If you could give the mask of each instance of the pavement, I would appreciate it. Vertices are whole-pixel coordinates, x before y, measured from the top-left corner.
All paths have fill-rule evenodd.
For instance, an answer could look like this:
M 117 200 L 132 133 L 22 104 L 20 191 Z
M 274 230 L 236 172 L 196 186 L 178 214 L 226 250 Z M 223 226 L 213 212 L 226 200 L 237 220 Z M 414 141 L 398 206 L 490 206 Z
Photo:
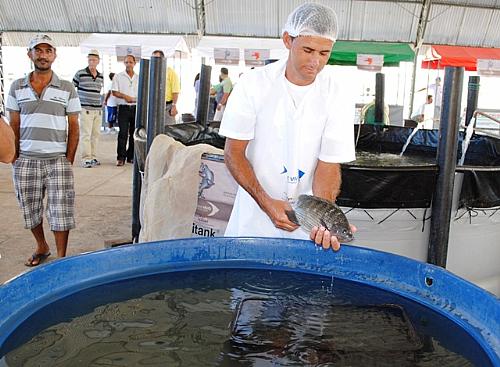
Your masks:
M 123 242 L 131 237 L 131 214 L 133 165 L 128 163 L 121 167 L 116 167 L 116 144 L 117 134 L 106 134 L 102 133 L 98 145 L 97 159 L 101 161 L 101 165 L 93 168 L 83 168 L 80 164 L 80 152 L 77 151 L 74 168 L 76 199 L 76 228 L 70 232 L 67 253 L 68 257 L 87 252 L 105 249 L 105 242 Z M 30 269 L 23 264 L 35 250 L 35 242 L 30 230 L 25 229 L 22 215 L 16 200 L 12 180 L 12 169 L 10 165 L 0 163 L 0 284 Z M 51 249 L 52 256 L 47 261 L 54 261 L 56 257 L 56 250 L 53 236 L 44 217 L 44 227 L 47 241 Z

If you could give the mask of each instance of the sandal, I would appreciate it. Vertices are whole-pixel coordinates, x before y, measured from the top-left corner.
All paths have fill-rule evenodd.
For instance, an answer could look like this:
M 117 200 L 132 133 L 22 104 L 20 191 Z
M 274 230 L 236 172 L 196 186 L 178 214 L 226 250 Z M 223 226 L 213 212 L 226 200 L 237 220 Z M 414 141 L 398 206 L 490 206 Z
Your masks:
M 49 252 L 45 254 L 41 254 L 33 253 L 31 256 L 25 264 L 25 266 L 30 267 L 34 267 L 40 265 L 52 254 Z

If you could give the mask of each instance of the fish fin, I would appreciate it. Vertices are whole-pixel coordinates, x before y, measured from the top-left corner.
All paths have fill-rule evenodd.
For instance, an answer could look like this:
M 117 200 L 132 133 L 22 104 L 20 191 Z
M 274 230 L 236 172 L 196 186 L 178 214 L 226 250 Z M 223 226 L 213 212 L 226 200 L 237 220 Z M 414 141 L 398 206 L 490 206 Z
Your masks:
M 294 210 L 285 210 L 285 212 L 289 220 L 295 224 L 300 226 L 300 224 L 297 218 L 296 214 Z
M 322 217 L 320 220 L 321 225 L 327 230 L 330 231 L 330 229 Z

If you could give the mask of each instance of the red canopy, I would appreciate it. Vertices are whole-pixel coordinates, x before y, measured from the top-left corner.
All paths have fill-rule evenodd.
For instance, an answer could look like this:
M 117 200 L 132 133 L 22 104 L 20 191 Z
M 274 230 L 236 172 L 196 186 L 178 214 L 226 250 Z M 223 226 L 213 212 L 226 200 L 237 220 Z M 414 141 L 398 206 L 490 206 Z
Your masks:
M 477 59 L 500 59 L 500 49 L 492 48 L 458 47 L 460 46 L 436 46 L 432 46 L 432 54 L 437 58 L 433 60 L 424 60 L 422 63 L 422 68 L 429 69 L 441 69 L 447 66 L 465 67 L 465 70 L 472 71 L 476 71 L 477 65 Z

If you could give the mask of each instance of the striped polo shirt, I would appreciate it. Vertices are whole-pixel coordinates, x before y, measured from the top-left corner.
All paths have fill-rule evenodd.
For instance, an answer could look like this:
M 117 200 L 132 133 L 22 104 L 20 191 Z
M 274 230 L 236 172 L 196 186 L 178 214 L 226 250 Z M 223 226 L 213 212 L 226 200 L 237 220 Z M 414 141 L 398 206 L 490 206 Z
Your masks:
M 80 113 L 81 108 L 79 99 L 74 87 L 70 82 L 62 80 L 53 72 L 51 81 L 42 92 L 40 98 L 30 84 L 31 73 L 24 78 L 17 79 L 11 86 L 6 103 L 6 110 L 20 112 L 20 157 L 47 159 L 61 156 L 66 154 L 67 144 L 67 115 Z
M 73 83 L 77 90 L 78 95 L 80 99 L 81 106 L 86 109 L 102 109 L 102 100 L 101 91 L 103 88 L 104 79 L 102 74 L 97 71 L 97 75 L 95 79 L 91 73 L 89 67 L 79 70 L 75 75 L 73 79 Z

